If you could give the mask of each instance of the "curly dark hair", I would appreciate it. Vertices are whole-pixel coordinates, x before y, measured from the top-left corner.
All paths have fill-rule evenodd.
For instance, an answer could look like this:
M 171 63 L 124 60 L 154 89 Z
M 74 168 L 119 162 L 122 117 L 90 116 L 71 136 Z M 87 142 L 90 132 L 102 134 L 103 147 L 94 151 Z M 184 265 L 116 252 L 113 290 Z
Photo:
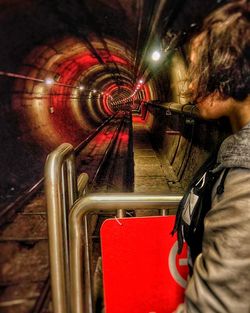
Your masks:
M 218 9 L 205 19 L 202 30 L 196 38 L 198 41 L 195 52 L 197 56 L 195 62 L 191 62 L 189 72 L 191 84 L 193 88 L 191 96 L 193 102 L 200 101 L 212 93 L 217 92 L 224 98 L 232 97 L 236 100 L 241 101 L 245 99 L 248 95 L 250 90 L 250 5 L 249 0 L 240 1 L 234 0 Z

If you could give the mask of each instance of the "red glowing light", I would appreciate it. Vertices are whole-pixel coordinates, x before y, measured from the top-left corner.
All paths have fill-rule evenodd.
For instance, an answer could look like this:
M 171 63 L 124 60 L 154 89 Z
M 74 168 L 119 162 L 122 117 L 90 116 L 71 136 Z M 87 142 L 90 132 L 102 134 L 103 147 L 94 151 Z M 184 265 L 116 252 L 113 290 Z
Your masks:
M 98 66 L 99 64 L 98 60 L 86 51 L 70 57 L 59 64 L 54 70 L 58 75 L 59 79 L 57 80 L 55 85 L 51 86 L 50 99 L 50 106 L 54 108 L 54 114 L 51 114 L 51 119 L 54 124 L 55 129 L 63 136 L 64 140 L 72 143 L 77 142 L 77 138 L 81 135 L 82 128 L 78 125 L 71 107 L 72 103 L 72 96 L 74 89 L 71 88 L 74 87 L 83 90 L 79 86 L 79 78 L 85 71 L 90 73 L 90 69 L 94 66 Z M 118 87 L 113 83 L 106 87 L 102 97 L 96 107 L 97 112 L 99 110 L 108 115 L 114 114 L 113 113 L 111 102 L 112 100 L 112 96 Z M 129 67 L 129 61 L 115 54 L 108 56 L 105 50 L 99 50 L 98 52 L 105 62 L 114 62 L 124 67 Z M 123 87 L 124 89 L 128 89 L 130 92 L 130 88 Z M 84 92 L 78 94 L 83 96 Z
M 109 60 L 115 62 L 115 63 L 119 63 L 124 65 L 128 65 L 128 61 L 118 56 L 114 55 L 113 54 Z
M 132 119 L 133 123 L 142 124 L 146 123 L 143 121 L 145 120 L 142 120 L 141 116 L 135 116 L 133 115 Z

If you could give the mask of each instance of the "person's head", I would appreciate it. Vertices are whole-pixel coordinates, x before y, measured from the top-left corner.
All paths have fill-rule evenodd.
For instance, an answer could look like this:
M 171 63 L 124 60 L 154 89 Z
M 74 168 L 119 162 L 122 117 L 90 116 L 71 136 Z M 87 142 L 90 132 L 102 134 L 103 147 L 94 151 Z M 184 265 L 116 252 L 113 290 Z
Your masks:
M 192 91 L 192 100 L 195 102 L 201 102 L 211 95 L 215 95 L 223 99 L 233 98 L 237 101 L 243 101 L 250 93 L 250 4 L 248 0 L 242 1 L 235 0 L 221 7 L 215 11 L 205 19 L 203 27 L 201 31 L 193 40 L 191 45 L 193 52 L 191 53 L 190 76 Z

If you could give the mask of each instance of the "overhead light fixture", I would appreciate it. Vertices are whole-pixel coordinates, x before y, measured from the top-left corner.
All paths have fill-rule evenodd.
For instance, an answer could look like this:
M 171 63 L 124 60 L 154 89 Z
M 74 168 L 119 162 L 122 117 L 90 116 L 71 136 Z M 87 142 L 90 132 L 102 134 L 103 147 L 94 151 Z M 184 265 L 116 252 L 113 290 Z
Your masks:
M 46 77 L 44 81 L 46 85 L 53 85 L 54 83 L 54 79 L 49 77 L 47 77 L 47 79 Z
M 161 53 L 157 50 L 153 52 L 151 58 L 152 56 L 152 60 L 157 62 L 158 61 L 159 61 L 161 57 Z

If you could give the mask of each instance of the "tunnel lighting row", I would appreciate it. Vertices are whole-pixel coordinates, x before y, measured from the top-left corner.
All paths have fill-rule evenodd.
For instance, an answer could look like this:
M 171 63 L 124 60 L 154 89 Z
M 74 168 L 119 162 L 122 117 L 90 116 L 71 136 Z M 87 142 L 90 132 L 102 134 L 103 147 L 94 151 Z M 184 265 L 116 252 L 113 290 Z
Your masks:
M 127 97 L 120 100 L 120 102 L 119 100 L 117 104 L 126 103 L 124 102 L 130 101 L 129 99 L 133 98 L 140 89 L 141 89 L 144 82 L 144 80 L 143 79 L 139 79 L 138 83 L 137 84 L 135 89 L 131 95 Z
M 48 77 L 43 80 L 25 75 L 14 73 L 10 72 L 0 71 L 0 76 L 5 76 L 9 77 L 22 79 L 29 80 L 37 82 L 44 83 L 49 86 L 56 85 L 57 85 L 78 89 L 82 91 L 86 88 L 83 85 L 75 86 L 65 84 L 56 82 L 52 77 Z M 94 89 L 90 91 L 94 93 L 98 93 L 99 92 L 95 89 Z M 102 92 L 99 94 L 104 95 L 102 94 L 107 95 Z
M 0 76 L 5 76 L 9 77 L 22 79 L 29 80 L 37 82 L 44 83 L 49 86 L 56 85 L 79 89 L 81 91 L 85 90 L 85 88 L 81 83 L 80 85 L 76 87 L 76 86 L 69 85 L 57 82 L 51 77 L 46 77 L 44 80 L 25 75 L 9 72 L 1 71 L 0 69 Z M 124 102 L 128 99 L 133 97 L 135 94 L 141 87 L 144 81 L 141 79 L 140 79 L 135 90 L 133 94 L 128 97 L 123 99 L 120 101 L 118 102 Z M 99 95 L 105 96 L 113 100 L 113 97 L 110 95 L 104 92 L 100 92 L 95 89 L 90 90 L 90 94 L 91 93 Z
M 95 89 L 93 89 L 89 91 L 91 92 L 89 93 L 98 94 L 96 95 L 101 95 L 109 97 L 112 99 L 114 98 L 112 96 L 107 94 L 103 92 L 99 92 Z M 47 85 L 59 84 L 60 83 L 56 83 L 53 78 L 48 77 L 48 79 L 47 77 L 44 81 L 44 83 Z M 79 87 L 71 86 L 70 87 L 79 89 L 81 91 L 85 90 L 85 87 L 82 85 L 77 86 Z M 68 86 L 70 85 L 65 85 Z M 60 85 L 62 85 L 61 83 Z
M 56 82 L 53 78 L 49 77 L 48 77 L 46 78 L 45 78 L 43 82 L 47 85 L 50 86 L 55 85 L 59 85 L 68 87 L 75 88 L 81 90 L 81 91 L 85 89 L 86 88 L 82 85 L 77 86 L 77 87 L 70 85 L 60 83 Z M 97 92 L 96 91 L 95 88 L 93 91 Z

